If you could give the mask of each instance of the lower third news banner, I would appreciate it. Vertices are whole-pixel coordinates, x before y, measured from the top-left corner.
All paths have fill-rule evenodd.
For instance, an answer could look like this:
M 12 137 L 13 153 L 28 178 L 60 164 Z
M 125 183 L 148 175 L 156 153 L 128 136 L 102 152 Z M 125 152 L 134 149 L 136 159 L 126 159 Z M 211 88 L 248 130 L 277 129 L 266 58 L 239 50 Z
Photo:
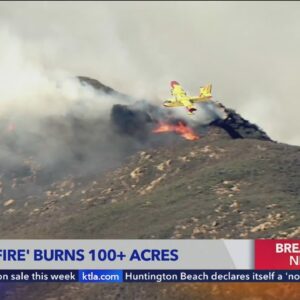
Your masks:
M 300 282 L 300 240 L 0 240 L 0 282 L 76 282 L 87 283 L 162 282 Z

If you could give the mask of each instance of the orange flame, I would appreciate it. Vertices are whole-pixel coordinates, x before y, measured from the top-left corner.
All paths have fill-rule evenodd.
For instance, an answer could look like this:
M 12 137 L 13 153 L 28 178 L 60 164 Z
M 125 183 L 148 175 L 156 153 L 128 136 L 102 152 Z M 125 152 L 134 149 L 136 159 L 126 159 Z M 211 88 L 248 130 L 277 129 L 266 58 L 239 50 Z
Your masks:
M 197 140 L 200 138 L 193 130 L 193 129 L 184 124 L 185 123 L 180 122 L 177 124 L 171 124 L 160 122 L 162 123 L 159 123 L 158 127 L 153 130 L 154 133 L 158 133 L 173 132 L 180 135 L 184 138 L 188 140 Z

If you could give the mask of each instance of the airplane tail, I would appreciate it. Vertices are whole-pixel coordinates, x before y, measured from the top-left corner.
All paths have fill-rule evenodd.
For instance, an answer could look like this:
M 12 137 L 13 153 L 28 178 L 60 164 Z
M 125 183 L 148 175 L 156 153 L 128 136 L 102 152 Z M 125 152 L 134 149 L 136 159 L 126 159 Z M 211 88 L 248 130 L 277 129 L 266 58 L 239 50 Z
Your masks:
M 208 85 L 207 85 L 203 87 L 200 88 L 200 98 L 211 98 L 212 96 L 211 92 L 212 90 L 212 85 L 210 84 Z

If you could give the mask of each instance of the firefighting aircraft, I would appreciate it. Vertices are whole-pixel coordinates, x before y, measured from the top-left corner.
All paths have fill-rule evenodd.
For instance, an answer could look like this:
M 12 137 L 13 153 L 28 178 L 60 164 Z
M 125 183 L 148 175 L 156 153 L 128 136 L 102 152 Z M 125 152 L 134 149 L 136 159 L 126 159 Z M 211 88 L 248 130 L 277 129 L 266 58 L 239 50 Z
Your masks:
M 193 112 L 197 110 L 197 109 L 194 105 L 194 103 L 201 102 L 208 102 L 212 97 L 211 91 L 212 89 L 212 85 L 210 84 L 203 87 L 200 87 L 200 92 L 198 96 L 191 96 L 187 95 L 187 94 L 177 81 L 171 81 L 171 95 L 174 97 L 163 102 L 164 107 L 181 107 L 183 106 L 187 108 L 189 115 L 193 115 Z

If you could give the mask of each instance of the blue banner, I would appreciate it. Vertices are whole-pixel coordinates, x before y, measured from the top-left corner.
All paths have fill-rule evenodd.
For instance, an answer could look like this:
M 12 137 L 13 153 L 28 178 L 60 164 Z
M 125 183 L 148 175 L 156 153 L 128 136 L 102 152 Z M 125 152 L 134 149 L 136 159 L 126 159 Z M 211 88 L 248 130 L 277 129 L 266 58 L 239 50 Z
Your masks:
M 89 282 L 110 283 L 119 283 L 123 282 L 123 271 L 121 270 L 79 270 L 79 282 Z
M 278 271 L 270 270 L 261 270 L 257 271 L 253 270 L 124 270 L 123 278 L 124 282 L 300 282 L 300 271 L 296 270 L 295 271 L 287 270 Z
M 10 283 L 17 282 L 78 282 L 78 270 L 0 270 L 0 282 L 12 282 Z
M 150 282 L 236 282 L 300 282 L 300 270 L 211 270 L 98 270 L 90 269 L 88 270 L 0 270 L 0 282 L 14 283 L 21 282 L 71 282 L 94 283 Z

